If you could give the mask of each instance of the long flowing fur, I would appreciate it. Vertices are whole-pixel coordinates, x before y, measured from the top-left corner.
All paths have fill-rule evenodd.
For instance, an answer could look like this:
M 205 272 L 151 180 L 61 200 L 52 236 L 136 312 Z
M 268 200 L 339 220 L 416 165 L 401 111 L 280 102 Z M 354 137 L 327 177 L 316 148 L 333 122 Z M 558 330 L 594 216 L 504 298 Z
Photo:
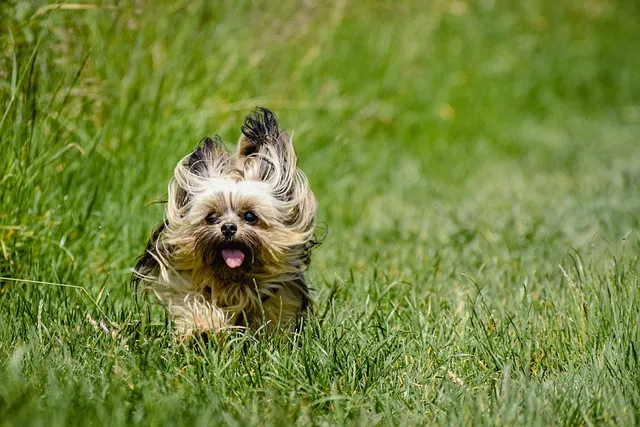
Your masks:
M 269 327 L 292 328 L 310 307 L 310 297 L 304 274 L 309 264 L 311 251 L 317 243 L 313 236 L 316 212 L 316 201 L 303 172 L 298 168 L 292 140 L 279 126 L 276 116 L 267 109 L 257 108 L 245 121 L 236 154 L 226 152 L 219 138 L 205 138 L 195 150 L 178 163 L 169 186 L 165 221 L 154 230 L 143 254 L 138 260 L 132 279 L 156 296 L 173 315 L 176 332 L 182 335 L 239 327 L 259 328 L 265 324 Z M 241 268 L 230 268 L 222 262 L 221 251 L 226 248 L 240 249 L 246 256 Z M 232 223 L 238 228 L 232 240 L 222 234 L 221 225 Z M 244 222 L 243 217 L 249 210 L 259 218 L 255 223 Z

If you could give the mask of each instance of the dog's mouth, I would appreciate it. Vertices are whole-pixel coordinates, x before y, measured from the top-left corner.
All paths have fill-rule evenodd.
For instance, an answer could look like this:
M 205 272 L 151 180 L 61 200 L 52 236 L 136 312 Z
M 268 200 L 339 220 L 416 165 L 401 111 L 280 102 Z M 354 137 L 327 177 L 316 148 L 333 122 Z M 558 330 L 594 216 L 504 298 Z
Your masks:
M 241 267 L 250 254 L 247 248 L 241 245 L 233 244 L 223 245 L 220 249 L 219 253 L 222 260 L 227 267 L 234 269 Z

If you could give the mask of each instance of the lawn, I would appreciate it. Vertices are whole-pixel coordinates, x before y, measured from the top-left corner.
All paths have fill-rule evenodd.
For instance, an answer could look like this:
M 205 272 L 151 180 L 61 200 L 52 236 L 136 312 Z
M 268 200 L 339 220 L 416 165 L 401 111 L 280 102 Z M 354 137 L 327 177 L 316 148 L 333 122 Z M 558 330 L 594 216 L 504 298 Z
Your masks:
M 433 1 L 289 2 L 245 1 L 100 1 L 93 5 L 9 1 L 0 6 L 0 426 L 175 425 L 640 425 L 640 3 L 629 0 Z M 238 139 L 243 118 L 257 105 L 271 108 L 294 137 L 300 161 L 320 202 L 318 220 L 328 237 L 314 253 L 308 277 L 315 290 L 315 312 L 300 335 L 265 338 L 246 333 L 184 345 L 174 338 L 165 311 L 129 286 L 130 271 L 164 209 L 161 200 L 175 164 L 205 136 L 218 133 L 231 150 Z

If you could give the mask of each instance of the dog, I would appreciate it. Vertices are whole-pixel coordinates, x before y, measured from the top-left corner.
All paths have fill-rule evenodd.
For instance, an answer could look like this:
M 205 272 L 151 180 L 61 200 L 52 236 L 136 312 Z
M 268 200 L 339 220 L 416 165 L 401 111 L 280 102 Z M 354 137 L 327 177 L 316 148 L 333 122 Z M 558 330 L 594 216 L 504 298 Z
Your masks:
M 216 333 L 230 328 L 280 330 L 297 330 L 302 318 L 312 310 L 312 300 L 305 276 L 310 260 L 311 251 L 320 243 L 314 236 L 317 202 L 305 175 L 298 167 L 292 139 L 280 126 L 274 113 L 264 108 L 257 108 L 245 120 L 235 154 L 227 152 L 218 136 L 203 139 L 196 149 L 178 163 L 168 187 L 166 218 L 153 232 L 133 271 L 132 280 L 137 286 L 141 284 L 167 308 L 173 320 L 175 334 L 182 336 Z

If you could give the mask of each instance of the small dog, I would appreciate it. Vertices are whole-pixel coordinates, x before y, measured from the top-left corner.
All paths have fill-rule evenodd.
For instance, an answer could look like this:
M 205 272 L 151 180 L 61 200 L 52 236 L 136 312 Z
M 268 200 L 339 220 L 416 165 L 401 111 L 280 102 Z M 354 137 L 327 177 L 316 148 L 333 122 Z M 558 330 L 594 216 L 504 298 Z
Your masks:
M 137 284 L 142 282 L 168 309 L 174 320 L 175 332 L 183 337 L 235 327 L 257 329 L 265 325 L 270 329 L 295 329 L 301 319 L 311 308 L 310 290 L 303 275 L 309 264 L 311 251 L 318 243 L 314 236 L 317 203 L 304 173 L 298 168 L 292 140 L 279 126 L 276 116 L 268 109 L 258 108 L 245 119 L 236 154 L 226 152 L 219 137 L 205 138 L 195 150 L 178 163 L 168 187 L 166 220 L 154 230 L 143 255 L 139 257 L 131 280 Z

